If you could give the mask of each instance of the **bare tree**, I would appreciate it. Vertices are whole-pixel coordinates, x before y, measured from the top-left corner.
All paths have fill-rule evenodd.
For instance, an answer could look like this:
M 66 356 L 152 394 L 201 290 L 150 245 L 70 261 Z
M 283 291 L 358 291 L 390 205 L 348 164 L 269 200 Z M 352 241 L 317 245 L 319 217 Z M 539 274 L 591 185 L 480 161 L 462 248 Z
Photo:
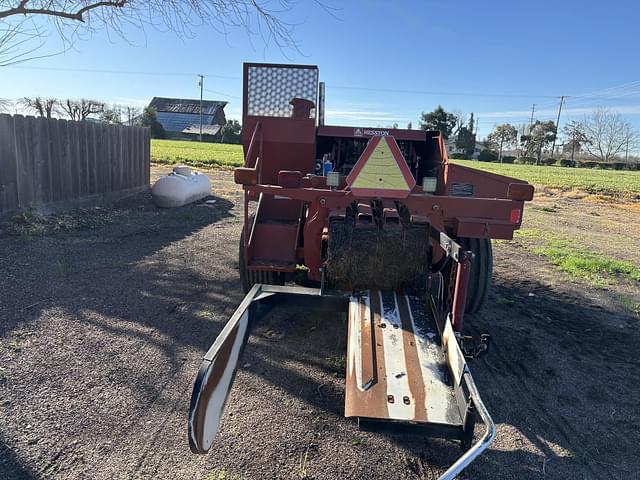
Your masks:
M 109 106 L 105 105 L 102 111 L 98 113 L 100 120 L 106 123 L 121 125 L 133 126 L 141 112 L 141 109 L 137 107 L 129 105 L 114 104 Z
M 99 119 L 103 122 L 118 125 L 123 125 L 123 109 L 120 105 L 114 104 L 110 106 L 104 105 L 103 110 L 99 112 Z
M 32 97 L 24 97 L 20 100 L 20 104 L 28 110 L 35 113 L 41 117 L 48 118 L 52 118 L 52 115 L 55 109 L 58 104 L 58 100 L 54 98 Z
M 459 133 L 461 128 L 465 125 L 466 121 L 466 115 L 460 110 L 456 109 L 451 112 L 452 115 L 455 120 L 455 125 L 453 129 L 452 135 L 456 137 Z
M 624 152 L 628 154 L 629 150 L 633 150 L 638 144 L 640 139 L 638 132 L 634 129 L 630 123 L 623 119 L 620 115 L 605 108 L 599 108 L 590 115 L 585 117 L 581 124 L 582 130 L 586 139 L 585 148 L 588 153 L 599 160 L 605 162 L 612 162 L 616 156 Z
M 0 98 L 0 113 L 11 111 L 10 110 L 11 107 L 13 103 L 6 99 Z
M 45 42 L 44 39 L 45 35 L 42 29 L 30 18 L 23 17 L 19 18 L 12 18 L 9 20 L 5 20 L 0 17 L 0 67 L 6 66 L 23 61 L 26 59 L 33 59 L 48 55 L 37 56 L 35 52 L 44 46 Z M 0 8 L 2 8 L 4 1 L 0 0 Z
M 126 106 L 124 109 L 124 114 L 126 118 L 127 126 L 131 126 L 135 125 L 137 119 L 140 115 L 142 111 L 139 107 L 131 106 Z
M 273 44 L 284 51 L 291 48 L 298 49 L 298 45 L 292 36 L 294 25 L 283 21 L 282 16 L 301 0 L 94 0 L 0 0 L 0 66 L 23 61 L 44 45 L 46 27 L 52 27 L 67 46 L 83 36 L 99 30 L 105 30 L 127 39 L 127 28 L 134 27 L 142 30 L 150 26 L 172 30 L 180 36 L 192 36 L 194 28 L 207 23 L 225 36 L 233 28 L 241 28 L 248 32 L 250 38 L 259 37 L 266 46 Z M 314 2 L 330 13 L 331 9 L 323 4 L 321 0 Z
M 72 120 L 79 121 L 84 121 L 92 115 L 99 114 L 104 111 L 104 104 L 100 102 L 93 100 L 82 99 L 78 100 L 66 99 L 65 101 L 61 101 L 59 105 L 59 112 Z

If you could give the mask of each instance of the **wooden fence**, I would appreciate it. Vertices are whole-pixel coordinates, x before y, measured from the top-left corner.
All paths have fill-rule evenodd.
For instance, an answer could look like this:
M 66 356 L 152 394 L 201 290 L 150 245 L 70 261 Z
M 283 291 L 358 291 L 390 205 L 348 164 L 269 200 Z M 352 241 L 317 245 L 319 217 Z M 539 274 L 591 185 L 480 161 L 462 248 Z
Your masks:
M 0 214 L 11 211 L 32 207 L 47 211 L 96 204 L 124 197 L 149 187 L 150 177 L 150 132 L 148 128 L 117 126 L 86 121 L 81 122 L 0 114 Z

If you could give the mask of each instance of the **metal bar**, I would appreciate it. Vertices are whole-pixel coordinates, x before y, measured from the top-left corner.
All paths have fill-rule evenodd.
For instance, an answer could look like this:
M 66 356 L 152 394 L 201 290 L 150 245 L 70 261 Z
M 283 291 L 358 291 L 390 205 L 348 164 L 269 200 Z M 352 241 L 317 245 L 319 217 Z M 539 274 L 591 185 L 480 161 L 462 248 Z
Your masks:
M 423 194 L 411 194 L 401 201 L 412 213 L 426 216 L 431 224 L 444 232 L 446 222 L 452 222 L 459 218 L 473 219 L 489 226 L 496 224 L 502 227 L 510 227 L 512 231 L 519 228 L 520 224 L 511 221 L 511 213 L 513 209 L 522 210 L 524 202 L 507 199 L 443 196 Z M 279 186 L 259 184 L 255 186 L 244 186 L 254 192 L 258 192 L 313 203 L 321 203 L 323 208 L 334 210 L 347 208 L 353 202 L 365 202 L 371 200 L 371 197 L 355 195 L 352 191 L 309 188 L 287 188 Z M 504 234 L 497 231 L 487 236 L 491 238 L 508 238 Z
M 247 246 L 250 247 L 253 242 L 253 238 L 255 227 L 258 222 L 258 220 L 260 213 L 262 201 L 262 192 L 258 198 L 258 203 L 254 217 L 250 227 L 249 235 L 247 241 Z M 245 256 L 247 263 L 249 263 L 249 256 Z
M 481 438 L 468 450 L 441 476 L 439 480 L 452 480 L 460 473 L 493 442 L 496 432 L 496 427 L 481 398 L 462 352 L 458 343 L 456 335 L 453 331 L 451 322 L 446 319 L 443 334 L 443 346 L 449 367 L 458 391 L 461 391 L 464 383 L 468 392 L 468 397 L 476 411 L 480 416 L 486 428 L 485 432 Z M 465 431 L 462 436 L 469 436 L 471 432 Z
M 460 332 L 463 330 L 463 323 L 464 311 L 466 306 L 466 302 L 470 271 L 471 267 L 471 255 L 464 251 L 462 257 L 458 262 L 458 266 L 456 274 L 456 281 L 452 309 L 452 324 L 455 331 Z
M 496 434 L 496 429 L 495 424 L 481 399 L 478 391 L 471 375 L 468 371 L 464 373 L 464 381 L 467 387 L 470 397 L 486 428 L 485 432 L 482 437 L 453 464 L 440 478 L 440 480 L 453 480 L 469 465 L 481 454 L 488 448 L 495 438 Z
M 254 162 L 252 166 L 250 163 L 252 159 L 252 154 L 255 147 L 254 147 L 256 139 L 258 133 L 261 129 L 261 122 L 257 122 L 253 132 L 251 138 L 247 151 L 245 159 L 245 166 L 250 167 L 256 167 Z

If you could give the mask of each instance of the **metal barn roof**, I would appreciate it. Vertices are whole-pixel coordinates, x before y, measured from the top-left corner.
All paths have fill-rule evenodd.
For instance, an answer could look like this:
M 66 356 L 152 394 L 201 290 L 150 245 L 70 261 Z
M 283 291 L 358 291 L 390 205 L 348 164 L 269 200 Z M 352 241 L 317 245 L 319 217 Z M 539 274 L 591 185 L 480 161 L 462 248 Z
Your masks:
M 159 97 L 154 97 L 148 105 L 154 108 L 158 112 L 164 112 L 190 114 L 200 114 L 200 100 L 196 99 L 186 99 Z M 218 108 L 223 108 L 229 103 L 225 101 L 207 100 L 202 100 L 202 111 L 203 115 L 214 115 Z
M 220 125 L 204 125 L 203 123 L 202 130 L 202 134 L 206 135 L 210 135 L 214 136 L 220 131 L 221 127 Z M 199 123 L 195 123 L 182 130 L 182 133 L 193 134 L 200 134 L 200 127 Z

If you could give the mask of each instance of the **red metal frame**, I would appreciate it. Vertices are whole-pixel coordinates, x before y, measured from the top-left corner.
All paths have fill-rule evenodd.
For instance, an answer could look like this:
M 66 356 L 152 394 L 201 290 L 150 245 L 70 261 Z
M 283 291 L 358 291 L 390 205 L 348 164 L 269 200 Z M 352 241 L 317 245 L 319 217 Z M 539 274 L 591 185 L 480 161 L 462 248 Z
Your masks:
M 366 163 L 358 161 L 347 177 L 341 177 L 339 188 L 327 188 L 326 178 L 313 175 L 316 140 L 327 137 L 370 140 L 360 159 L 369 155 L 383 138 L 388 144 L 410 186 L 409 191 L 398 191 L 388 200 L 390 208 L 395 208 L 395 202 L 404 205 L 411 214 L 429 222 L 434 228 L 453 237 L 512 239 L 514 230 L 520 228 L 524 201 L 508 199 L 509 186 L 526 182 L 449 163 L 443 137 L 436 132 L 409 130 L 316 125 L 313 118 L 288 118 L 247 115 L 247 74 L 252 65 L 273 67 L 314 69 L 318 67 L 269 64 L 244 64 L 244 98 L 243 141 L 245 149 L 245 167 L 255 170 L 256 185 L 244 184 L 245 198 L 245 257 L 251 270 L 294 271 L 296 264 L 307 266 L 310 280 L 320 280 L 323 264 L 322 243 L 330 216 L 344 211 L 353 203 L 370 202 L 390 193 L 361 189 L 354 191 L 348 188 Z M 396 142 L 386 137 L 411 142 L 437 142 L 428 148 L 436 149 L 437 190 L 434 194 L 424 192 L 416 182 Z M 292 249 L 295 261 L 287 265 L 252 261 L 252 249 L 256 241 L 266 242 L 274 252 L 274 258 L 285 258 L 277 251 L 286 248 Z M 469 264 L 463 262 L 458 272 L 457 306 L 453 315 L 454 323 L 461 326 Z M 255 238 L 253 226 L 249 224 L 249 202 L 261 200 L 256 219 L 270 224 L 268 238 Z M 473 196 L 452 196 L 455 183 L 473 185 Z M 435 241 L 433 263 L 438 262 L 444 253 Z M 291 238 L 297 239 L 295 245 L 287 244 Z M 298 222 L 289 229 L 286 222 Z

